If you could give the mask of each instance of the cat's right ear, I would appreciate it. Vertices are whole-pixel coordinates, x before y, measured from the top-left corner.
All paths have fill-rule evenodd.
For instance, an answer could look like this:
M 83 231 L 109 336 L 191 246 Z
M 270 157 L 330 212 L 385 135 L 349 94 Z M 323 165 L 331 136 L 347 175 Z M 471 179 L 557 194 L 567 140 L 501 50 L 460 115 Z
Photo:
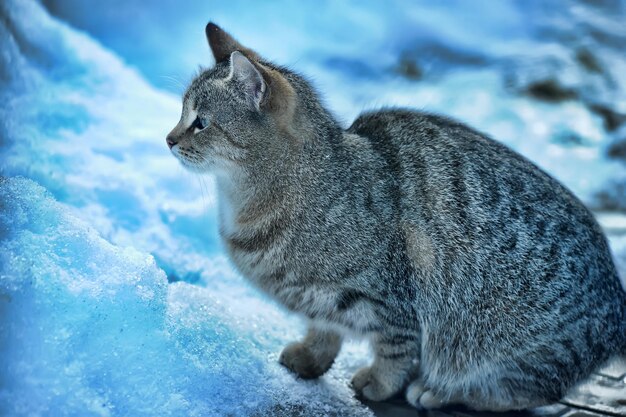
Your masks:
M 240 85 L 247 100 L 256 111 L 260 111 L 261 103 L 266 92 L 267 86 L 265 81 L 262 75 L 252 62 L 245 57 L 241 52 L 236 51 L 231 54 L 230 59 L 231 71 L 228 78 L 235 80 Z
M 245 47 L 235 40 L 232 36 L 215 24 L 209 21 L 205 29 L 206 36 L 210 47 L 215 59 L 216 63 L 226 62 L 230 59 L 231 55 L 234 51 L 240 51 L 249 58 L 255 60 L 259 60 L 255 52 Z

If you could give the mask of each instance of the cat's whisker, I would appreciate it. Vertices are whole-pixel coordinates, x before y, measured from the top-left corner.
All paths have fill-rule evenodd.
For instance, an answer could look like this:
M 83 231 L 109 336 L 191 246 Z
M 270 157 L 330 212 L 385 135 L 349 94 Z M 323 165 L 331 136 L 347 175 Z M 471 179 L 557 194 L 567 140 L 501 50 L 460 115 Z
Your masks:
M 182 93 L 186 88 L 186 87 L 179 79 L 174 76 L 170 75 L 161 75 L 160 78 L 162 78 L 170 82 L 170 83 L 173 87 L 177 87 L 179 93 Z

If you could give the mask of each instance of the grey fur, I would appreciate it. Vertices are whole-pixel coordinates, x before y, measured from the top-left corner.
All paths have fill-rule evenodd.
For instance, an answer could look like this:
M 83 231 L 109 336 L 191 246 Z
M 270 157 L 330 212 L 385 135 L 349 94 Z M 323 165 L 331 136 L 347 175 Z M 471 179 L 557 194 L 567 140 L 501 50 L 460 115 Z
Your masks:
M 440 116 L 408 110 L 384 110 L 361 115 L 345 132 L 322 105 L 307 81 L 291 71 L 265 61 L 211 23 L 206 30 L 217 64 L 197 77 L 185 94 L 181 121 L 168 137 L 175 153 L 188 169 L 216 174 L 220 203 L 220 232 L 229 255 L 240 272 L 265 293 L 308 320 L 311 329 L 303 341 L 286 347 L 280 362 L 305 378 L 318 377 L 330 367 L 346 334 L 370 338 L 376 357 L 372 366 L 358 371 L 352 382 L 356 390 L 369 399 L 384 400 L 405 388 L 408 401 L 417 406 L 438 407 L 454 401 L 476 409 L 502 410 L 527 408 L 557 400 L 609 357 L 626 349 L 626 294 L 622 288 L 604 235 L 590 212 L 571 192 L 523 157 L 465 125 Z M 233 76 L 230 55 L 238 50 L 252 63 L 264 80 L 262 96 L 250 97 L 250 83 Z

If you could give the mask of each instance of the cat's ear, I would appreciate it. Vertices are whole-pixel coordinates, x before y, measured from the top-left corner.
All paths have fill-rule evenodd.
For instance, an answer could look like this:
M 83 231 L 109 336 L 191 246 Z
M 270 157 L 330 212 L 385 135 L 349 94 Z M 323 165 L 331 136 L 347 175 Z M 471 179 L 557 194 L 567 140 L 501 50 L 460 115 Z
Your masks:
M 230 56 L 230 64 L 231 70 L 229 78 L 237 81 L 249 102 L 254 109 L 260 111 L 261 104 L 267 89 L 266 83 L 261 73 L 250 60 L 239 51 L 234 51 Z
M 216 63 L 227 62 L 234 51 L 239 51 L 241 52 L 251 59 L 255 60 L 259 59 L 255 52 L 245 47 L 238 42 L 229 34 L 213 23 L 209 22 L 205 29 L 206 36 L 210 47 L 215 59 Z

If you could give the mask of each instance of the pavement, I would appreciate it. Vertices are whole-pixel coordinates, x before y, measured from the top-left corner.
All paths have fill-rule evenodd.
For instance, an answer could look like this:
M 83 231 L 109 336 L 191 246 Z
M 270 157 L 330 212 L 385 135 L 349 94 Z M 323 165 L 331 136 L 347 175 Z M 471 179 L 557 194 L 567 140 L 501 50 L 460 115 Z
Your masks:
M 380 403 L 365 402 L 377 417 L 494 417 L 503 415 L 521 417 L 577 417 L 626 416 L 626 357 L 614 359 L 572 390 L 568 395 L 559 402 L 548 406 L 517 412 L 500 413 L 484 412 L 475 412 L 462 408 L 449 408 L 431 411 L 421 411 L 411 407 L 403 399 L 396 399 Z

